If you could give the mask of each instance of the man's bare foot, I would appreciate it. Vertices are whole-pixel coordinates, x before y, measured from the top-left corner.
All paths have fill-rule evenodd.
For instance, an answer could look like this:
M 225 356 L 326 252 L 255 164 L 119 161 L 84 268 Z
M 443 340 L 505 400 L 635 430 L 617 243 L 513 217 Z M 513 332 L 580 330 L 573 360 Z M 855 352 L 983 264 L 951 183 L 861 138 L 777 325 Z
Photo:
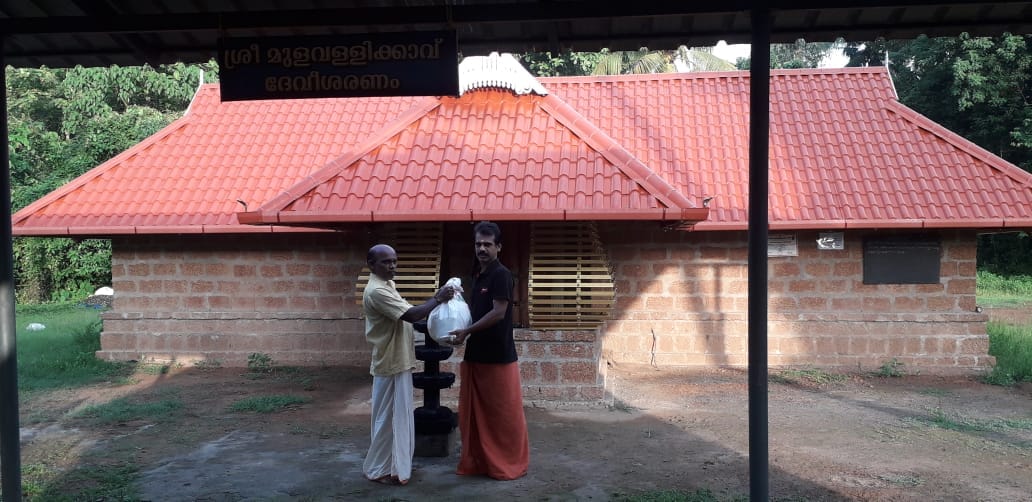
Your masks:
M 408 482 L 408 480 L 401 480 L 396 476 L 389 475 L 385 475 L 378 478 L 367 478 L 371 481 L 378 483 L 387 485 L 402 486 L 406 485 Z

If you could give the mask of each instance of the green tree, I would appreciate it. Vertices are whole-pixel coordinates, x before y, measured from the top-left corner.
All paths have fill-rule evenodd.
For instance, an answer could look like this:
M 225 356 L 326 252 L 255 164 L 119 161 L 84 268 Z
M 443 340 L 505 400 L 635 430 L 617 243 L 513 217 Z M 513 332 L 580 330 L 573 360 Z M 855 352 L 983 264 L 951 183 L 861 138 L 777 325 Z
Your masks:
M 678 49 L 671 51 L 653 51 L 643 47 L 636 51 L 617 51 L 613 52 L 606 50 L 600 52 L 600 60 L 592 71 L 593 75 L 645 74 L 656 73 L 711 71 L 726 71 L 735 69 L 734 65 L 713 55 L 709 48 L 690 48 L 681 45 Z
M 176 64 L 161 66 L 53 69 L 47 68 L 7 68 L 7 82 L 13 210 L 18 210 L 151 135 L 181 115 L 194 95 L 203 68 L 208 82 L 218 77 L 214 61 L 203 65 Z M 14 243 L 16 292 L 21 302 L 40 302 L 81 298 L 99 284 L 110 284 L 110 242 L 103 240 L 82 240 L 43 238 L 17 238 Z
M 833 43 L 825 42 L 807 42 L 803 39 L 799 39 L 790 44 L 773 44 L 770 51 L 772 68 L 786 69 L 803 68 L 817 68 L 832 50 L 841 49 L 846 44 L 842 40 Z
M 567 76 L 581 76 L 590 75 L 592 70 L 601 58 L 600 53 L 594 52 L 575 52 L 567 51 L 554 56 L 551 52 L 535 53 L 534 52 L 521 54 L 518 58 L 531 74 L 540 77 Z
M 841 50 L 846 47 L 846 42 L 840 39 L 835 42 L 807 42 L 803 39 L 798 39 L 794 42 L 787 44 L 772 44 L 769 51 L 770 59 L 770 68 L 775 69 L 817 68 L 832 51 Z M 738 69 L 747 70 L 751 68 L 751 58 L 739 58 L 735 65 Z
M 1032 52 L 1029 45 L 1032 40 L 1030 36 L 1005 35 L 998 37 L 970 37 L 965 34 L 959 37 L 960 45 L 956 61 L 952 64 L 954 79 L 952 92 L 956 98 L 958 112 L 969 120 L 969 138 L 990 151 L 1032 172 L 1032 63 Z
M 894 41 L 853 42 L 844 50 L 850 57 L 849 66 L 888 63 L 900 101 L 936 122 L 1032 173 L 1032 107 L 1030 103 L 1032 88 L 1032 52 L 1029 43 L 1032 37 L 1006 34 L 998 37 L 973 37 L 963 34 L 957 37 L 930 38 L 922 36 L 912 40 Z
M 850 43 L 845 52 L 850 58 L 849 66 L 883 65 L 887 62 L 901 102 L 945 127 L 1032 173 L 1032 107 L 1030 103 L 1032 88 L 1032 51 L 1029 44 L 1032 37 L 1006 34 L 996 37 L 973 37 L 963 34 L 957 37 L 930 38 L 922 36 L 912 40 L 880 40 Z M 1006 275 L 1032 273 L 1032 241 L 1027 233 L 981 234 L 978 241 L 978 268 Z

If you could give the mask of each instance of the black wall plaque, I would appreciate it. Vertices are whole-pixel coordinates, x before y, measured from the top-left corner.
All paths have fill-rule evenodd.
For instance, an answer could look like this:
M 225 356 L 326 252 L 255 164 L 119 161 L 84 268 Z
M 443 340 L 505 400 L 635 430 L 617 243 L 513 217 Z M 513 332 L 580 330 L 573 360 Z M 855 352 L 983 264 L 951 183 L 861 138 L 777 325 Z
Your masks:
M 869 238 L 864 241 L 863 280 L 864 284 L 934 284 L 940 282 L 941 244 L 938 239 L 924 238 Z
M 453 96 L 458 95 L 458 58 L 456 33 L 452 31 L 366 34 L 339 36 L 221 38 L 219 44 L 221 95 L 223 101 L 266 99 L 376 96 Z

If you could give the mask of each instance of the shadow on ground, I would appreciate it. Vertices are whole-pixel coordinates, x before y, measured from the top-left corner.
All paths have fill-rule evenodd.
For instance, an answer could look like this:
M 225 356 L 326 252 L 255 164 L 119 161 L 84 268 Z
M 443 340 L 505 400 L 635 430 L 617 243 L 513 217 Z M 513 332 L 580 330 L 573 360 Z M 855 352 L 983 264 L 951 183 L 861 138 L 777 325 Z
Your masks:
M 382 486 L 363 479 L 360 466 L 369 442 L 369 376 L 362 371 L 336 368 L 311 369 L 255 375 L 241 369 L 190 369 L 141 378 L 131 386 L 112 385 L 35 397 L 23 412 L 23 468 L 75 473 L 58 476 L 51 482 L 65 493 L 88 490 L 96 480 L 78 478 L 84 466 L 106 465 L 136 472 L 125 498 L 161 501 L 324 500 L 617 500 L 626 495 L 663 490 L 709 490 L 720 500 L 747 500 L 749 491 L 747 375 L 737 371 L 676 372 L 642 368 L 612 368 L 608 379 L 615 398 L 612 405 L 589 408 L 527 408 L 531 445 L 531 468 L 526 478 L 505 482 L 453 474 L 457 456 L 416 458 L 412 483 L 403 487 Z M 1032 395 L 1027 391 L 988 387 L 968 379 L 896 379 L 891 382 L 854 378 L 827 388 L 770 385 L 770 494 L 780 500 L 1032 500 L 1032 430 L 1019 424 L 1032 423 Z M 184 404 L 182 410 L 163 418 L 133 419 L 101 424 L 74 415 L 84 405 L 120 398 L 141 402 L 173 398 Z M 921 418 L 945 415 L 969 420 L 1012 420 L 1003 442 L 989 433 L 945 429 Z M 306 401 L 272 413 L 230 411 L 234 402 L 257 395 L 296 395 Z

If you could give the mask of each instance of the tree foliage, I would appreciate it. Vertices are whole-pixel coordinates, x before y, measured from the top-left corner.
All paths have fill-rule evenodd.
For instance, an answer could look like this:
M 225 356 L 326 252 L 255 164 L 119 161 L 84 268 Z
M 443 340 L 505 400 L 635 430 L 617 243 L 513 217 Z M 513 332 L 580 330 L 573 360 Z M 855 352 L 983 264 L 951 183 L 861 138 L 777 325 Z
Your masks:
M 521 54 L 518 58 L 531 74 L 540 77 L 567 76 L 579 76 L 590 75 L 592 70 L 598 63 L 601 57 L 600 53 L 590 52 L 575 52 L 567 51 L 553 56 L 551 52 L 535 53 L 534 52 Z
M 1008 161 L 1032 173 L 1032 57 L 1032 37 L 1006 34 L 996 37 L 973 37 L 962 33 L 959 37 L 931 38 L 922 36 L 912 40 L 880 40 L 850 43 L 844 52 L 850 57 L 849 66 L 888 65 L 901 102 L 938 123 Z M 1032 273 L 1032 241 L 1026 233 L 980 235 L 978 243 L 979 267 L 1005 275 Z
M 690 48 L 681 45 L 677 50 L 655 51 L 644 48 L 634 51 L 615 51 L 603 50 L 597 53 L 579 52 L 567 52 L 554 56 L 550 52 L 540 53 L 528 53 L 520 55 L 520 59 L 529 72 L 539 77 L 568 76 L 606 75 L 735 70 L 734 65 L 712 54 L 711 48 Z
M 1032 36 L 1003 35 L 996 37 L 973 37 L 962 33 L 959 37 L 931 38 L 922 36 L 915 39 L 850 43 L 845 52 L 850 58 L 849 66 L 884 65 L 887 60 L 900 101 L 938 123 L 1032 173 L 1032 70 Z
M 646 74 L 657 73 L 712 71 L 720 71 L 735 70 L 734 65 L 713 55 L 709 48 L 689 48 L 683 45 L 675 50 L 653 50 L 643 47 L 636 51 L 619 51 L 611 52 L 607 50 L 601 51 L 598 63 L 592 71 L 592 75 Z
M 835 42 L 808 42 L 804 39 L 798 39 L 794 42 L 787 44 L 772 44 L 769 51 L 770 63 L 770 69 L 785 69 L 818 68 L 821 64 L 833 51 L 842 50 L 846 45 L 845 41 L 840 39 Z M 737 69 L 748 70 L 751 66 L 751 58 L 740 58 L 736 62 Z
M 53 69 L 47 68 L 7 68 L 10 167 L 12 187 L 12 209 L 16 211 L 134 145 L 180 116 L 194 95 L 203 68 L 207 81 L 214 81 L 218 71 L 213 61 L 203 65 L 174 64 L 161 66 Z M 97 286 L 110 283 L 110 242 L 101 240 L 74 241 L 70 239 L 18 238 L 14 243 L 16 290 L 20 302 L 37 302 L 81 298 Z

